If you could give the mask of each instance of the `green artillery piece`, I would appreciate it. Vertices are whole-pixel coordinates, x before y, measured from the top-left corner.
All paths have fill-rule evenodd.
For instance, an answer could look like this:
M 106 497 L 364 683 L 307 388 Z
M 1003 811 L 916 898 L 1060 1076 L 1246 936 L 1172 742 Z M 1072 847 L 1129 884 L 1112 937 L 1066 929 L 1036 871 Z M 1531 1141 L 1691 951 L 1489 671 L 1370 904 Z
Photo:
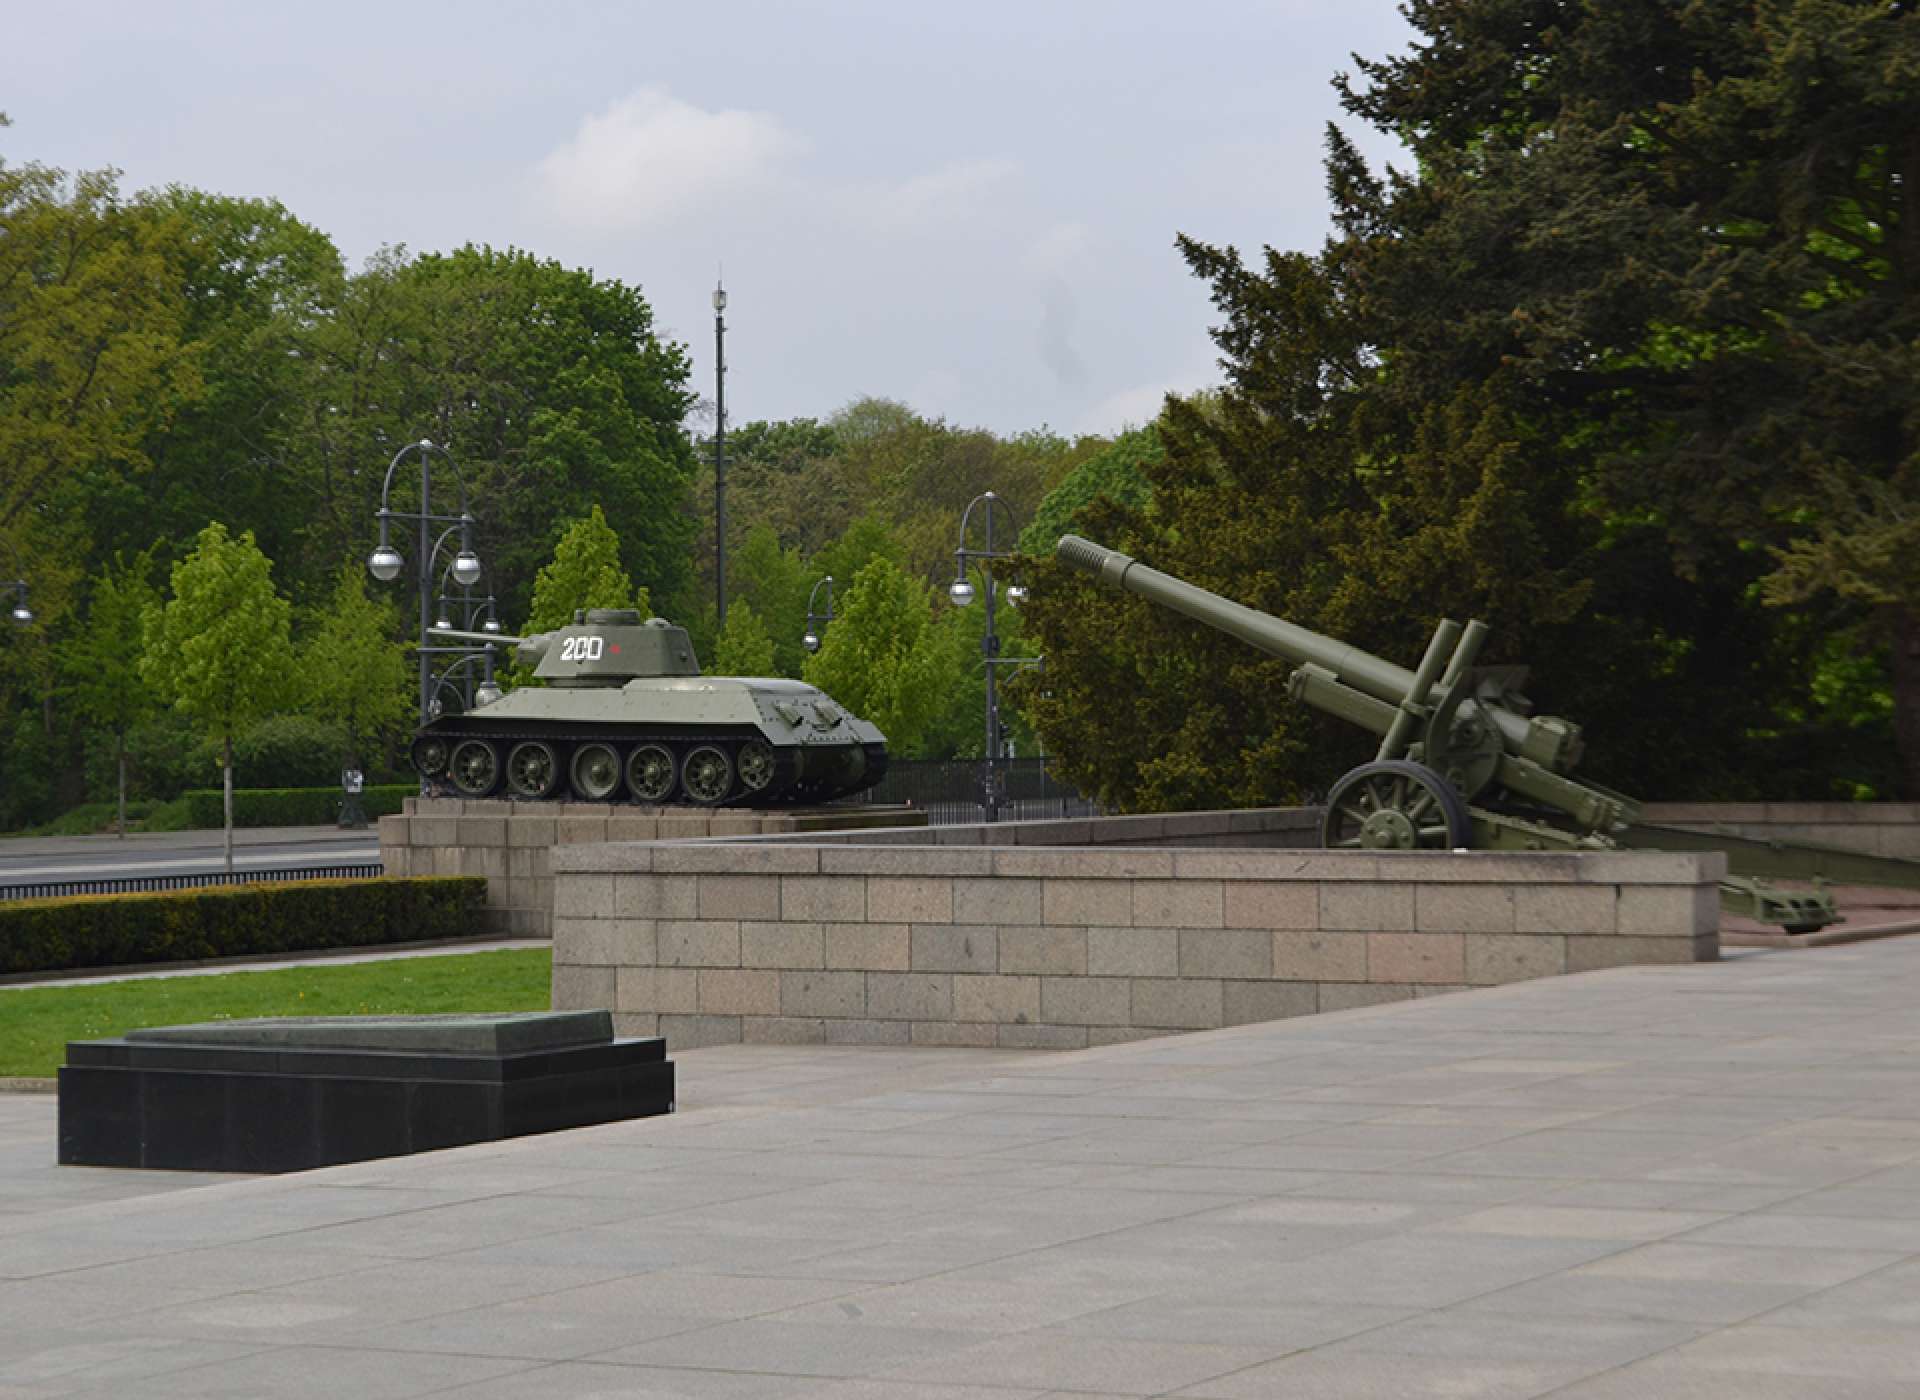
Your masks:
M 1474 665 L 1489 630 L 1483 622 L 1441 620 L 1414 671 L 1218 596 L 1077 536 L 1067 534 L 1058 541 L 1057 557 L 1116 589 L 1131 592 L 1296 664 L 1287 684 L 1290 697 L 1382 736 L 1375 759 L 1343 775 L 1328 792 L 1321 839 L 1326 847 L 1383 850 L 1571 850 L 1645 846 L 1674 850 L 1718 850 L 1727 853 L 1732 874 L 1720 887 L 1726 910 L 1805 933 L 1838 921 L 1828 892 L 1777 889 L 1763 876 L 1920 887 L 1920 865 L 1845 851 L 1641 825 L 1636 799 L 1570 775 L 1583 753 L 1581 730 L 1567 719 L 1537 714 L 1522 693 L 1525 667 Z

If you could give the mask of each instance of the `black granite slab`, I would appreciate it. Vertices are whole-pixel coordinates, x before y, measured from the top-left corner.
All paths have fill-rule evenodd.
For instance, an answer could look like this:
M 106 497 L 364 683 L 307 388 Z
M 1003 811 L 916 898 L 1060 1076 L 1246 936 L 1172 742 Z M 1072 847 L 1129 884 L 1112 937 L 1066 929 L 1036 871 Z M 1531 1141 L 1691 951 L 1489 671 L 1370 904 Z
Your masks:
M 214 1023 L 209 1027 L 159 1027 L 112 1039 L 71 1042 L 59 1078 L 59 1161 L 64 1164 L 245 1172 L 284 1172 L 672 1112 L 675 1074 L 661 1038 L 614 1039 L 607 1013 L 556 1013 L 554 1026 L 529 1025 L 530 1017 L 371 1018 L 357 1027 L 351 1018 Z M 491 1053 L 455 1053 L 490 1046 Z

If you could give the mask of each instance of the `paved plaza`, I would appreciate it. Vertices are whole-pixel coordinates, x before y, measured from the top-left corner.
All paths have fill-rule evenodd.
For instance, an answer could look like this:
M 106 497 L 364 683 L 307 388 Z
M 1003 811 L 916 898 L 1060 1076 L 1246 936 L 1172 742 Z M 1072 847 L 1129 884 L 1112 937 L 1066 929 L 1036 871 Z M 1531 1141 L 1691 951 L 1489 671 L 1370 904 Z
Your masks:
M 826 1397 L 993 1400 L 1041 1396 L 1648 1398 L 1660 1400 L 1895 1400 L 1920 1383 L 1920 938 L 1742 955 L 1714 964 L 1621 969 L 1070 1053 L 727 1046 L 681 1054 L 678 1115 L 277 1178 L 191 1178 L 54 1169 L 50 1095 L 0 1100 L 0 1396 L 309 1397 Z

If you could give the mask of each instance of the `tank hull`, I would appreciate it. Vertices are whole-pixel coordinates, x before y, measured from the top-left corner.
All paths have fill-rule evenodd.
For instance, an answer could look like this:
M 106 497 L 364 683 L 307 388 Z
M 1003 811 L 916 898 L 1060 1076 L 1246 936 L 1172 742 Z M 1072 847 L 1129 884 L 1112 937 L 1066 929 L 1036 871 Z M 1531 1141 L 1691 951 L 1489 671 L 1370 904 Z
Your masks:
M 878 782 L 887 765 L 884 737 L 876 727 L 845 712 L 816 688 L 781 678 L 641 678 L 619 687 L 523 688 L 484 708 L 438 719 L 417 731 L 413 746 L 414 763 L 432 794 L 467 798 L 506 797 L 521 801 L 623 801 L 646 805 L 774 807 L 818 803 L 858 793 Z

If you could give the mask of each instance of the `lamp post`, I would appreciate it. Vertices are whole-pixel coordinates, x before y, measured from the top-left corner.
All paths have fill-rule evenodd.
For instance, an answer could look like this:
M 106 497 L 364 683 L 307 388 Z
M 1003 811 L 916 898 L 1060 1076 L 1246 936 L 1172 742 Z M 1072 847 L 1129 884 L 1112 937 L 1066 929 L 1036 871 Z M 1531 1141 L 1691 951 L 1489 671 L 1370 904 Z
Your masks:
M 834 620 L 833 599 L 833 579 L 830 574 L 817 581 L 810 592 L 807 605 L 806 628 L 802 641 L 804 647 L 810 654 L 819 652 L 825 627 Z M 822 586 L 827 590 L 825 612 L 817 612 L 814 604 Z
M 948 594 L 956 606 L 970 606 L 977 592 L 967 576 L 970 562 L 977 562 L 984 578 L 985 628 L 982 643 L 983 658 L 986 671 L 985 730 L 986 751 L 981 795 L 986 822 L 998 821 L 1000 805 L 998 763 L 1003 740 L 997 698 L 997 668 L 1002 665 L 1032 664 L 1033 658 L 1011 658 L 1004 661 L 999 657 L 1000 640 L 995 627 L 996 587 L 993 575 L 993 561 L 1012 557 L 1012 552 L 995 548 L 995 514 L 1005 512 L 1009 528 L 1014 524 L 1011 507 L 990 490 L 972 500 L 964 511 L 960 529 L 960 545 L 956 550 L 957 572 Z M 974 549 L 967 546 L 969 524 L 978 506 L 984 518 L 984 548 Z M 1025 598 L 1025 590 L 1015 585 L 1007 590 L 1007 602 L 1015 606 Z
M 716 380 L 715 486 L 717 632 L 725 626 L 727 608 L 725 578 L 725 564 L 727 529 L 725 502 L 725 434 L 724 379 L 725 371 L 724 348 L 724 310 L 727 304 L 727 294 L 718 282 L 711 298 L 715 314 Z
M 24 577 L 24 570 L 19 569 L 19 556 L 10 545 L 7 553 L 14 562 L 14 568 L 23 576 L 0 584 L 0 591 L 12 591 L 14 599 L 10 611 L 11 620 L 17 626 L 24 628 L 33 622 L 34 615 L 27 602 L 28 585 Z
M 453 578 L 453 565 L 451 560 L 440 572 L 439 590 L 435 599 L 435 627 L 440 630 L 453 629 L 497 635 L 503 630 L 496 611 L 496 600 L 492 592 L 476 599 L 469 584 L 458 584 Z M 479 692 L 475 691 L 475 677 L 469 669 L 458 697 L 468 710 L 498 697 L 500 692 L 494 681 L 495 648 L 491 645 L 475 646 L 469 642 L 452 645 L 436 644 L 436 650 L 446 653 L 461 653 L 463 660 L 485 656 Z M 436 563 L 451 530 L 443 533 L 434 550 Z M 433 692 L 434 706 L 437 713 L 442 683 L 436 681 Z M 441 672 L 442 681 L 461 665 L 456 661 Z M 493 693 L 487 698 L 481 698 L 490 688 Z M 452 620 L 456 614 L 460 619 L 457 624 Z
M 389 540 L 392 521 L 413 521 L 417 525 L 419 612 L 418 676 L 420 725 L 430 722 L 432 697 L 431 656 L 446 652 L 461 652 L 464 648 L 433 645 L 429 640 L 433 602 L 433 569 L 437 550 L 457 529 L 460 548 L 448 568 L 452 579 L 465 587 L 481 578 L 482 565 L 472 550 L 472 519 L 463 480 L 448 450 L 426 439 L 401 447 L 391 461 L 383 481 L 381 507 L 377 514 L 380 530 L 379 544 L 367 560 L 370 573 L 383 583 L 397 579 L 405 559 Z M 418 453 L 420 470 L 420 498 L 418 511 L 395 511 L 389 503 L 395 472 L 409 453 Z M 453 471 L 460 496 L 458 515 L 434 514 L 432 507 L 431 472 L 433 455 L 437 453 Z M 438 542 L 430 542 L 430 532 L 434 524 L 446 525 Z

